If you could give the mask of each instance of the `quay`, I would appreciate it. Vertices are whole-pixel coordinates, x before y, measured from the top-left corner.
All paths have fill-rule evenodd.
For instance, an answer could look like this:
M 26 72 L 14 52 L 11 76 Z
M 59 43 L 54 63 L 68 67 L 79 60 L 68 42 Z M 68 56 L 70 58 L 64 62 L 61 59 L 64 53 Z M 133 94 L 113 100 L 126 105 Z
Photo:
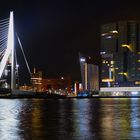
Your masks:
M 100 95 L 102 94 L 97 95 L 81 96 L 69 96 L 52 93 L 42 92 L 25 91 L 17 90 L 13 90 L 15 91 L 4 93 L 0 93 L 0 99 L 15 99 L 20 98 L 18 99 L 24 98 L 31 99 L 29 98 L 45 99 L 86 99 L 86 98 L 90 99 L 94 98 L 92 99 L 108 98 L 140 98 L 140 97 L 139 93 L 138 95 L 132 95 L 128 94 L 124 95 L 109 95 L 111 94 L 105 95 Z

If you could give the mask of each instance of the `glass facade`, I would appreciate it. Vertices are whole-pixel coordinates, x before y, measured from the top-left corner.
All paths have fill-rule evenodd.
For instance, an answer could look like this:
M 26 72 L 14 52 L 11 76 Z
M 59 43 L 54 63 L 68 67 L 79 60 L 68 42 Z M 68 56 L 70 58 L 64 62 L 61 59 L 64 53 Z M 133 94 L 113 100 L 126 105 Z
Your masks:
M 140 24 L 138 22 L 134 21 L 123 21 L 116 23 L 106 24 L 101 26 L 101 51 L 100 53 L 102 58 L 101 75 L 101 86 L 104 87 L 125 86 L 139 86 L 140 76 L 140 44 L 139 40 L 140 36 L 139 28 Z
M 99 90 L 99 68 L 98 66 L 93 64 L 91 57 L 80 55 L 82 54 L 79 54 L 80 62 L 80 66 L 81 72 L 82 82 L 83 90 L 87 90 L 90 91 L 95 90 Z

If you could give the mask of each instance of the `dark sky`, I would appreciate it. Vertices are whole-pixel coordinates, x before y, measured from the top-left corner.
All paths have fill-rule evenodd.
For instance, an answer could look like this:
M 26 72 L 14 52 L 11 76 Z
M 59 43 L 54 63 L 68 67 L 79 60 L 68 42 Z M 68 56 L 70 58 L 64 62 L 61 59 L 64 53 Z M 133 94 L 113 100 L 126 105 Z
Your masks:
M 60 0 L 55 1 L 53 0 L 38 1 L 34 0 L 29 0 L 26 2 L 18 1 L 6 2 L 1 5 L 0 12 L 0 19 L 8 18 L 10 10 L 14 10 L 15 25 L 15 29 L 17 33 L 18 33 L 22 43 L 27 59 L 32 71 L 34 66 L 39 70 L 43 71 L 43 75 L 46 77 L 70 76 L 74 80 L 80 79 L 80 69 L 78 55 L 78 51 L 92 55 L 95 59 L 96 63 L 99 63 L 100 36 L 100 28 L 101 24 L 123 20 L 133 19 L 140 20 L 140 4 L 138 1 L 132 0 L 132 2 L 121 0 L 110 0 L 112 1 L 104 0 L 91 0 L 93 1 L 83 0 L 85 1 L 79 0 L 80 1 L 73 0 L 69 1 L 65 0 L 64 1 Z M 19 67 L 23 68 L 22 66 Z

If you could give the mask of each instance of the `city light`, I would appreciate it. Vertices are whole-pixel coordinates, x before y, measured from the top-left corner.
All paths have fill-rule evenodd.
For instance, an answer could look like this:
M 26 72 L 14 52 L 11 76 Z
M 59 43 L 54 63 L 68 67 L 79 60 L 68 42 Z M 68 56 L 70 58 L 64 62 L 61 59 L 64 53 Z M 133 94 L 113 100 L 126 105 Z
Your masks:
M 107 53 L 105 52 L 100 52 L 100 55 Z
M 115 34 L 116 33 L 117 35 L 118 31 L 114 30 L 112 31 L 110 31 L 110 33 L 114 33 Z
M 140 92 L 137 91 L 132 91 L 131 94 L 136 95 Z
M 80 58 L 80 62 L 85 62 L 85 58 Z
M 102 79 L 102 82 L 113 82 L 115 80 L 111 79 Z
M 113 37 L 111 36 L 106 36 L 106 38 L 110 39 L 111 38 Z
M 119 72 L 121 73 L 117 73 L 123 75 L 127 76 L 129 75 L 125 72 Z
M 132 52 L 133 50 L 131 45 L 123 44 L 122 43 L 122 47 L 126 47 L 127 48 Z
M 111 64 L 114 64 L 114 61 L 111 61 Z
M 107 33 L 102 33 L 101 36 L 105 36 L 109 34 Z
M 64 78 L 65 77 L 61 77 L 62 81 Z
M 118 31 L 116 30 L 112 30 L 114 31 L 110 31 L 106 33 L 102 33 L 101 35 L 102 37 L 106 36 L 106 38 L 111 38 L 112 36 L 110 35 L 118 34 Z

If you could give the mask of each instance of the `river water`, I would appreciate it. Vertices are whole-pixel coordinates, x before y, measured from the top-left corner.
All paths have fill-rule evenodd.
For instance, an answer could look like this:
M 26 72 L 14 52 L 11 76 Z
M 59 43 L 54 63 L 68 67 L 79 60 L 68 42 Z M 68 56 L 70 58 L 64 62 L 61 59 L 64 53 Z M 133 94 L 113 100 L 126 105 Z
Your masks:
M 140 99 L 135 98 L 131 99 L 114 99 L 108 98 L 110 99 L 0 99 L 0 140 L 61 140 L 107 140 L 126 140 L 130 139 L 131 140 L 140 139 Z

